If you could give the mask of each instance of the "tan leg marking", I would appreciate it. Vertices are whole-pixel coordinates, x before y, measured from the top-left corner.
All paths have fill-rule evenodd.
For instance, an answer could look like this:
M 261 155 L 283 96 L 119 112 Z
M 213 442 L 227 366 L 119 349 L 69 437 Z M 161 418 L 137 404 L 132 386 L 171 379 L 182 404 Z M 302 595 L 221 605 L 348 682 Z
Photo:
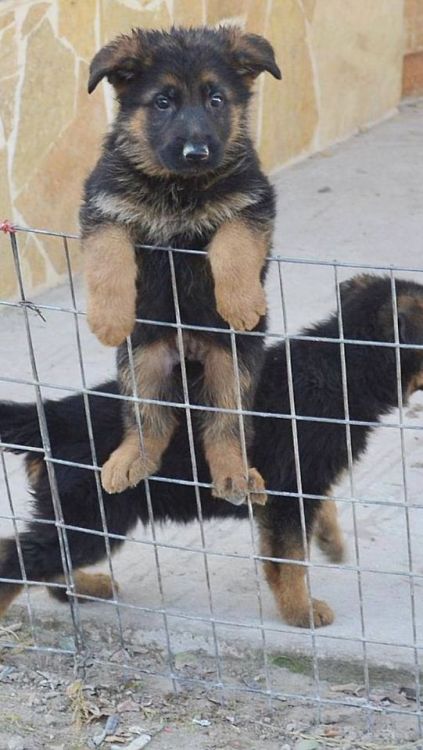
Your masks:
M 23 586 L 19 584 L 14 584 L 0 583 L 0 618 L 4 615 L 13 601 L 19 594 L 23 588 Z
M 13 601 L 19 594 L 23 588 L 23 584 L 0 582 L 0 618 L 4 615 Z M 10 549 L 11 545 L 15 545 L 15 540 L 11 538 L 0 539 L 0 555 L 1 575 L 6 578 L 11 577 L 7 563 L 10 553 Z
M 133 246 L 126 228 L 113 225 L 107 225 L 89 235 L 82 240 L 85 285 L 87 289 L 87 309 L 88 323 L 92 331 L 103 344 L 111 346 L 119 346 L 131 333 L 135 324 L 136 304 L 136 288 L 137 268 Z
M 283 618 L 288 624 L 299 627 L 308 628 L 312 625 L 310 613 L 310 601 L 305 580 L 306 566 L 286 563 L 276 563 L 264 561 L 264 570 L 266 579 L 275 597 L 278 608 Z M 267 557 L 279 557 L 300 561 L 304 560 L 304 553 L 301 545 L 293 541 L 285 546 L 281 551 L 277 551 L 265 532 L 261 529 L 261 554 Z M 323 601 L 313 598 L 311 601 L 314 627 L 319 627 L 331 624 L 334 619 L 334 614 L 331 608 Z
M 246 469 L 242 454 L 238 414 L 234 414 L 210 412 L 205 419 L 203 438 L 206 459 L 209 465 L 213 486 L 212 494 L 216 497 L 226 499 L 237 504 L 243 502 L 249 492 L 252 502 L 263 505 L 267 499 L 263 479 L 257 470 L 252 468 Z M 217 347 L 211 347 L 207 353 L 204 365 L 204 382 L 208 400 L 213 406 L 230 409 L 237 408 L 237 395 L 233 361 L 230 353 Z M 251 387 L 251 379 L 245 371 L 240 373 L 241 400 Z
M 26 458 L 25 462 L 25 466 L 28 480 L 31 488 L 34 489 L 42 474 L 45 467 L 44 459 L 38 456 L 34 458 L 31 456 Z
M 134 418 L 134 424 L 127 428 L 125 436 L 121 444 L 111 455 L 102 468 L 101 476 L 104 489 L 110 493 L 118 493 L 130 486 L 136 486 L 139 482 L 157 471 L 160 465 L 162 456 L 170 441 L 177 422 L 174 412 L 171 407 L 149 404 L 141 404 L 139 408 L 142 428 L 143 446 L 141 446 L 138 429 Z M 176 351 L 173 342 L 159 341 L 147 347 L 140 348 L 134 352 L 134 368 L 139 398 L 160 399 L 166 396 L 166 392 L 173 374 Z M 120 370 L 120 379 L 126 393 L 131 392 L 131 377 L 130 370 Z
M 332 563 L 339 563 L 343 561 L 345 557 L 345 546 L 343 533 L 339 524 L 338 513 L 335 501 L 331 499 L 323 500 L 317 513 L 315 530 L 316 538 L 319 547 Z
M 79 570 L 73 572 L 73 577 L 75 585 L 75 594 L 103 599 L 113 599 L 113 588 L 111 576 L 101 573 L 91 574 Z M 60 601 L 65 602 L 69 599 L 64 589 L 54 588 L 49 587 L 48 592 L 52 597 Z M 59 576 L 53 580 L 62 584 L 66 583 L 64 576 Z M 119 590 L 118 584 L 114 582 L 115 591 Z M 80 602 L 88 601 L 81 597 Z
M 260 276 L 269 248 L 269 234 L 265 232 L 255 232 L 240 220 L 224 223 L 215 234 L 208 248 L 208 256 L 214 280 L 216 303 L 219 314 L 236 330 L 252 330 L 266 312 L 266 299 Z

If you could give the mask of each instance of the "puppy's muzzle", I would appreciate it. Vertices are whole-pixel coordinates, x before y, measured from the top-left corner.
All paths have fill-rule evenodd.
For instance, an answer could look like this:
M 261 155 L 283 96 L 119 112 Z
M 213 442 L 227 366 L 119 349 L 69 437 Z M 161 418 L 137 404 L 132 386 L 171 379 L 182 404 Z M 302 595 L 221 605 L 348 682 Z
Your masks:
M 184 145 L 183 151 L 183 158 L 187 161 L 193 163 L 202 162 L 208 160 L 210 153 L 208 146 L 205 144 L 194 144 L 189 142 Z

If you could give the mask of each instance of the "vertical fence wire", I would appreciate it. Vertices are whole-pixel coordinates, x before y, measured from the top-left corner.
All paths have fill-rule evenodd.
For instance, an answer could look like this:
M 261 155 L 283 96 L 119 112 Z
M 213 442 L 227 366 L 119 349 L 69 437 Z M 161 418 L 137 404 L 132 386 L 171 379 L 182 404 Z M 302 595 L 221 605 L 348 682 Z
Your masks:
M 10 238 L 12 251 L 25 324 L 28 352 L 33 379 L 36 384 L 35 389 L 36 403 L 42 441 L 53 505 L 59 542 L 61 559 L 67 588 L 73 595 L 75 592 L 75 585 L 71 555 L 58 488 L 54 465 L 51 460 L 52 454 L 48 427 L 39 380 L 28 309 L 24 286 L 19 250 L 15 232 L 10 232 Z M 73 625 L 73 633 L 76 653 L 80 654 L 84 647 L 84 639 L 80 616 L 78 599 L 74 596 L 69 597 L 69 603 Z
M 317 716 L 317 721 L 321 722 L 321 690 L 314 615 L 310 573 L 310 552 L 306 524 L 303 490 L 297 419 L 291 351 L 288 321 L 281 264 L 278 262 L 278 275 L 282 309 L 283 329 L 285 340 L 285 350 L 288 380 L 288 391 L 294 454 L 295 470 L 299 508 L 304 559 L 306 563 L 305 573 L 309 607 L 312 651 L 313 675 L 314 679 Z M 294 498 L 290 498 L 289 502 L 295 502 Z
M 156 572 L 160 599 L 162 616 L 165 634 L 169 675 L 174 692 L 177 692 L 177 683 L 175 673 L 175 665 L 170 636 L 169 625 L 169 619 L 167 614 L 163 583 L 163 578 L 159 554 L 159 545 L 157 538 L 156 526 L 149 478 L 143 480 L 146 498 L 148 514 L 152 537 Z M 144 453 L 144 439 L 143 428 L 139 406 L 142 402 L 138 389 L 138 385 L 135 370 L 132 342 L 129 335 L 127 341 L 128 356 L 131 378 L 132 395 L 135 399 L 134 406 L 134 410 L 136 423 L 141 449 Z
M 63 243 L 65 255 L 67 272 L 73 309 L 74 326 L 82 388 L 82 394 L 90 449 L 92 462 L 96 466 L 98 465 L 94 437 L 93 426 L 88 394 L 87 393 L 87 383 L 82 351 L 80 332 L 72 270 L 67 238 L 63 236 Z M 96 490 L 107 557 L 107 562 L 109 570 L 112 589 L 114 609 L 116 614 L 120 643 L 122 648 L 125 649 L 125 644 L 120 610 L 118 602 L 118 594 L 114 574 L 110 541 L 99 470 L 95 470 L 94 474 L 96 486 Z
M 262 651 L 265 674 L 265 682 L 270 704 L 271 687 L 266 639 L 266 634 L 264 624 L 262 598 L 258 565 L 258 557 L 254 529 L 254 520 L 252 503 L 250 493 L 247 493 L 248 515 L 251 542 L 252 560 L 254 569 L 255 587 L 258 608 Z M 248 472 L 249 468 L 245 432 L 245 427 L 240 380 L 239 366 L 235 332 L 231 330 L 230 335 L 233 366 L 236 385 L 236 397 L 239 420 L 239 427 L 241 442 L 241 449 L 245 475 L 248 477 Z
M 200 495 L 198 469 L 195 451 L 194 433 L 193 429 L 185 358 L 181 316 L 177 283 L 173 252 L 169 250 L 168 255 L 175 315 L 177 326 L 177 343 L 181 367 L 184 404 L 188 435 L 190 457 L 194 486 L 197 514 L 200 530 L 201 545 L 208 600 L 213 640 L 218 688 L 223 689 L 223 683 L 217 634 L 209 566 L 206 549 L 203 514 Z
M 410 603 L 412 622 L 413 648 L 417 713 L 418 726 L 420 734 L 422 733 L 421 693 L 420 678 L 419 653 L 417 645 L 416 612 L 415 597 L 414 568 L 411 541 L 408 483 L 404 429 L 404 404 L 401 369 L 401 357 L 398 311 L 398 304 L 395 280 L 392 268 L 390 274 L 395 351 L 396 374 L 399 417 L 402 477 L 404 497 L 404 514 L 405 518 L 407 542 L 408 576 L 410 595 Z
M 348 388 L 348 376 L 344 338 L 344 329 L 342 303 L 337 264 L 334 260 L 334 278 L 340 345 L 341 380 L 342 384 L 343 403 L 345 422 L 345 435 L 347 451 L 348 470 L 354 537 L 354 551 L 357 569 L 357 586 L 358 590 L 362 647 L 364 681 L 366 694 L 367 706 L 370 706 L 370 684 L 364 607 L 363 588 L 360 567 L 360 557 L 359 538 L 355 497 L 353 457 Z M 367 722 L 370 730 L 372 718 L 371 711 L 367 707 Z

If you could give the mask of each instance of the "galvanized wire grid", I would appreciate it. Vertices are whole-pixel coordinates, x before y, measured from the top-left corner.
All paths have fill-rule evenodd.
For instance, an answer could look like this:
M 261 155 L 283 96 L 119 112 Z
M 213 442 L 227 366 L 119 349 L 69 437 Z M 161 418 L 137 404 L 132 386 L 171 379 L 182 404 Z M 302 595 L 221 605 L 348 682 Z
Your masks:
M 372 702 L 368 647 L 389 646 L 405 649 L 413 655 L 416 702 L 415 710 L 395 705 L 384 706 L 385 713 L 414 716 L 421 733 L 422 715 L 418 636 L 416 618 L 416 580 L 423 580 L 423 572 L 417 572 L 413 557 L 410 529 L 410 511 L 423 506 L 409 500 L 404 434 L 407 429 L 422 430 L 423 424 L 410 426 L 404 420 L 400 364 L 400 345 L 396 311 L 395 272 L 422 272 L 417 268 L 309 260 L 277 256 L 268 259 L 277 266 L 283 329 L 283 334 L 266 334 L 271 340 L 285 340 L 286 348 L 290 413 L 270 416 L 291 421 L 298 492 L 271 492 L 277 496 L 299 499 L 303 540 L 307 560 L 296 564 L 305 566 L 311 617 L 310 572 L 312 568 L 327 569 L 328 573 L 340 567 L 355 574 L 359 599 L 360 637 L 350 636 L 311 627 L 308 633 L 311 646 L 313 690 L 302 693 L 287 692 L 272 684 L 269 656 L 268 635 L 278 633 L 287 637 L 294 631 L 283 623 L 265 622 L 262 599 L 263 582 L 260 572 L 260 562 L 269 558 L 260 556 L 257 549 L 252 506 L 248 501 L 251 548 L 249 556 L 207 548 L 200 496 L 200 486 L 196 463 L 191 412 L 205 407 L 189 403 L 182 335 L 184 329 L 203 331 L 221 330 L 181 324 L 173 254 L 181 252 L 194 254 L 202 251 L 162 248 L 168 255 L 171 274 L 176 323 L 156 324 L 175 327 L 181 362 L 184 403 L 172 403 L 145 399 L 145 403 L 159 403 L 183 409 L 186 415 L 193 480 L 175 480 L 153 477 L 144 481 L 152 539 L 130 539 L 134 543 L 151 546 L 154 556 L 160 607 L 151 607 L 126 603 L 114 587 L 112 604 L 116 613 L 118 645 L 124 652 L 131 645 L 126 642 L 121 614 L 125 609 L 161 615 L 166 646 L 167 666 L 165 670 L 145 669 L 141 671 L 170 679 L 175 690 L 180 683 L 198 685 L 224 692 L 234 690 L 262 694 L 270 700 L 286 698 L 315 705 L 318 718 L 322 708 L 341 705 L 366 712 L 370 724 L 374 713 L 381 709 Z M 43 447 L 31 449 L 44 454 L 50 484 L 62 560 L 72 620 L 72 646 L 46 646 L 38 642 L 29 586 L 45 586 L 45 582 L 28 580 L 19 543 L 18 550 L 32 641 L 26 648 L 31 651 L 73 656 L 77 665 L 83 664 L 86 646 L 74 580 L 67 534 L 70 529 L 105 537 L 107 561 L 112 581 L 115 577 L 109 540 L 126 538 L 108 532 L 88 398 L 90 394 L 139 402 L 133 365 L 133 353 L 128 339 L 133 391 L 132 398 L 102 393 L 88 387 L 81 341 L 80 326 L 86 313 L 77 306 L 68 240 L 78 236 L 14 226 L 10 239 L 20 298 L 17 302 L 0 300 L 0 306 L 22 310 L 32 377 L 28 379 L 7 377 L 0 373 L 0 382 L 31 385 L 34 389 Z M 338 274 L 340 269 L 383 271 L 390 274 L 394 317 L 399 416 L 385 420 L 382 428 L 398 429 L 400 437 L 404 503 L 371 498 L 374 505 L 403 508 L 407 538 L 408 571 L 375 569 L 361 564 L 356 508 L 367 499 L 356 495 L 352 456 L 351 425 L 379 427 L 379 423 L 352 421 L 349 416 L 345 345 L 351 341 L 344 338 Z M 336 495 L 336 501 L 351 506 L 354 535 L 353 546 L 355 562 L 341 565 L 310 561 L 305 527 L 304 498 L 324 499 L 317 495 L 307 495 L 302 492 L 301 469 L 296 424 L 303 419 L 314 421 L 310 416 L 297 414 L 293 386 L 290 341 L 305 337 L 289 333 L 283 274 L 284 264 L 304 264 L 332 268 L 340 332 L 340 344 L 345 420 L 313 418 L 320 421 L 345 425 L 350 493 L 347 497 Z M 56 237 L 64 252 L 72 305 L 67 307 L 29 302 L 25 292 L 18 235 L 28 232 Z M 408 577 L 412 619 L 412 642 L 387 642 L 367 636 L 363 594 L 362 575 L 371 573 Z M 43 311 L 58 311 L 73 316 L 81 386 L 67 384 L 59 385 L 40 380 L 31 323 L 34 310 L 42 315 Z M 82 392 L 93 465 L 74 463 L 52 456 L 42 393 L 44 387 L 71 392 Z M 216 616 L 210 579 L 209 557 L 250 560 L 253 565 L 259 624 L 225 619 Z M 201 546 L 170 544 L 158 540 L 150 489 L 151 481 L 165 481 L 195 487 Z M 166 604 L 159 552 L 160 548 L 201 554 L 205 577 L 209 613 L 207 617 L 187 612 L 172 611 Z M 365 694 L 363 698 L 328 697 L 322 694 L 318 650 L 319 639 L 328 639 L 361 644 Z M 89 531 L 65 524 L 55 474 L 56 463 L 94 470 L 103 531 Z M 218 633 L 219 626 L 259 631 L 265 686 L 233 684 L 223 675 Z M 177 618 L 193 623 L 208 624 L 211 628 L 216 678 L 207 679 L 179 673 L 175 666 L 168 618 Z M 10 513 L 0 515 L 12 524 L 18 541 L 18 523 L 26 519 L 15 511 L 4 453 L 0 450 L 0 456 Z M 242 411 L 235 334 L 229 331 L 238 393 L 237 413 L 242 430 L 244 462 L 246 455 L 243 419 L 248 412 Z M 384 342 L 364 341 L 373 346 L 393 346 Z M 13 649 L 17 643 L 2 641 L 2 647 Z M 139 410 L 135 408 L 141 440 L 142 434 Z M 0 447 L 20 447 L 0 441 Z M 306 337 L 316 342 L 329 340 L 317 337 Z M 130 672 L 133 667 L 129 658 L 125 666 Z M 38 523 L 53 523 L 39 518 Z M 248 335 L 262 335 L 251 331 Z

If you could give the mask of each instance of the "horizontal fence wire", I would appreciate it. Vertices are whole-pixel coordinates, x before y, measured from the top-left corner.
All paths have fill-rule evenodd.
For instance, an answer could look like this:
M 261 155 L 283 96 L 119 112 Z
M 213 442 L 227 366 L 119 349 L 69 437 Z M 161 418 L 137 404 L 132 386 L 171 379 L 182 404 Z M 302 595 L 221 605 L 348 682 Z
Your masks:
M 174 258 L 179 253 L 205 255 L 205 251 L 165 247 L 139 246 L 136 250 L 155 249 L 168 254 L 175 318 L 173 322 L 137 319 L 138 323 L 174 328 L 182 375 L 182 401 L 145 398 L 139 395 L 131 339 L 127 339 L 132 395 L 105 392 L 91 385 L 82 336 L 86 313 L 78 303 L 73 268 L 72 247 L 77 235 L 17 226 L 10 232 L 10 245 L 19 291 L 19 300 L 0 300 L 0 307 L 23 319 L 30 376 L 15 377 L 0 371 L 0 384 L 33 387 L 42 446 L 2 440 L 0 423 L 0 450 L 27 451 L 44 459 L 55 518 L 33 517 L 29 512 L 18 510 L 13 499 L 14 475 L 10 477 L 4 451 L 0 454 L 5 493 L 0 520 L 12 524 L 21 574 L 19 578 L 0 577 L 0 583 L 22 583 L 32 642 L 24 647 L 29 653 L 70 656 L 81 666 L 87 654 L 86 619 L 81 617 L 80 601 L 100 601 L 107 612 L 113 612 L 116 650 L 128 655 L 123 664 L 128 673 L 139 673 L 167 678 L 175 690 L 182 685 L 217 690 L 222 697 L 235 691 L 265 696 L 270 704 L 281 699 L 314 705 L 318 721 L 327 707 L 345 706 L 364 713 L 370 729 L 375 714 L 381 712 L 372 695 L 372 649 L 382 647 L 407 653 L 415 689 L 415 706 L 383 705 L 384 713 L 414 717 L 420 734 L 422 729 L 420 657 L 423 646 L 418 626 L 418 587 L 423 578 L 423 570 L 416 563 L 412 539 L 413 513 L 423 509 L 423 504 L 410 497 L 406 443 L 407 434 L 422 432 L 423 425 L 412 422 L 406 417 L 401 378 L 401 351 L 423 349 L 423 346 L 400 343 L 395 279 L 401 272 L 422 273 L 423 268 L 274 256 L 268 259 L 276 269 L 281 316 L 280 332 L 242 332 L 246 336 L 265 336 L 267 345 L 282 342 L 285 348 L 289 409 L 284 413 L 255 411 L 242 405 L 236 334 L 233 330 L 185 324 L 181 318 L 179 290 Z M 255 512 L 248 494 L 244 523 L 248 523 L 249 552 L 220 549 L 216 538 L 209 543 L 200 492 L 211 489 L 211 484 L 201 481 L 197 465 L 194 418 L 200 411 L 238 416 L 244 468 L 248 469 L 244 421 L 250 417 L 286 421 L 291 425 L 297 492 L 267 489 L 268 496 L 281 503 L 297 503 L 299 510 L 304 560 L 283 555 L 274 557 L 258 547 Z M 101 481 L 92 410 L 92 399 L 114 399 L 119 404 L 128 403 L 134 411 L 141 445 L 144 439 L 139 405 L 160 405 L 180 411 L 186 418 L 191 477 L 151 476 L 143 482 L 149 527 L 138 533 L 117 533 L 110 528 Z M 351 512 L 353 560 L 339 563 L 311 559 L 304 503 L 326 501 L 328 496 L 303 492 L 302 463 L 298 431 L 304 423 L 342 426 L 345 431 L 348 489 L 331 495 L 342 508 Z M 68 594 L 72 640 L 65 646 L 45 644 L 31 594 L 47 584 L 27 575 L 21 540 L 22 524 L 31 522 L 33 528 L 56 529 L 64 578 L 48 583 L 51 588 Z M 394 348 L 399 409 L 381 421 L 352 419 L 350 415 L 346 345 Z M 343 418 L 320 417 L 298 413 L 291 348 L 295 341 L 308 341 L 317 347 L 328 342 L 339 347 L 344 411 Z M 360 270 L 390 275 L 395 338 L 394 342 L 351 339 L 345 336 L 339 273 Z M 236 408 L 221 408 L 191 402 L 183 335 L 185 331 L 228 335 L 237 394 Z M 339 336 L 332 338 L 290 332 L 284 270 L 288 266 L 322 267 L 332 273 Z M 353 448 L 352 427 L 397 431 L 400 442 L 402 501 L 357 491 Z M 51 304 L 27 298 L 19 236 L 29 233 L 56 239 L 64 255 L 69 304 Z M 369 565 L 362 556 L 359 513 L 363 506 L 394 510 L 404 515 L 407 567 Z M 52 313 L 63 313 L 73 319 L 73 336 L 80 382 L 53 382 L 40 375 L 40 357 L 33 331 L 34 321 Z M 386 576 L 387 600 L 389 596 L 388 575 L 403 582 L 409 591 L 411 630 L 410 639 L 377 637 L 369 631 L 365 592 L 365 576 Z M 264 597 L 266 585 L 260 569 L 263 563 L 291 564 L 304 571 L 307 588 L 310 628 L 300 632 L 270 614 Z M 53 454 L 45 404 L 46 388 L 64 395 L 81 394 L 87 431 L 89 461 L 75 461 Z M 316 627 L 312 594 L 314 587 L 313 573 L 325 570 L 328 575 L 340 572 L 354 577 L 358 604 L 357 633 Z M 153 605 L 126 601 L 115 583 L 114 547 L 122 542 L 153 554 L 159 603 Z M 199 541 L 182 543 L 162 540 L 151 489 L 169 491 L 170 485 L 194 491 Z M 111 599 L 78 592 L 69 539 L 77 533 L 104 542 L 106 563 L 112 584 Z M 362 669 L 363 697 L 328 697 L 323 680 L 321 647 L 324 643 L 355 646 Z M 69 468 L 92 472 L 101 528 L 89 528 L 65 522 L 57 471 Z M 256 600 L 256 611 L 248 619 L 220 615 L 216 603 L 217 584 L 212 577 L 212 562 L 226 560 L 229 578 L 232 564 L 241 563 L 250 569 L 248 585 Z M 184 610 L 167 602 L 166 580 L 170 565 L 163 560 L 166 553 L 187 553 L 196 572 L 205 589 L 207 614 Z M 175 621 L 186 627 L 210 627 L 210 656 L 213 666 L 206 677 L 182 671 L 175 661 Z M 222 650 L 222 629 L 231 629 L 248 636 L 260 658 L 253 665 L 263 673 L 262 685 L 253 685 L 229 677 L 225 672 L 225 656 Z M 310 685 L 303 693 L 281 688 L 274 676 L 274 638 L 282 639 L 287 650 L 293 633 L 303 652 L 310 657 Z M 125 624 L 127 615 L 140 617 L 154 616 L 165 656 L 162 667 L 144 667 L 130 659 L 131 644 Z M 18 647 L 13 640 L 1 639 L 1 647 L 12 651 Z M 102 665 L 102 657 L 91 650 L 90 657 Z

